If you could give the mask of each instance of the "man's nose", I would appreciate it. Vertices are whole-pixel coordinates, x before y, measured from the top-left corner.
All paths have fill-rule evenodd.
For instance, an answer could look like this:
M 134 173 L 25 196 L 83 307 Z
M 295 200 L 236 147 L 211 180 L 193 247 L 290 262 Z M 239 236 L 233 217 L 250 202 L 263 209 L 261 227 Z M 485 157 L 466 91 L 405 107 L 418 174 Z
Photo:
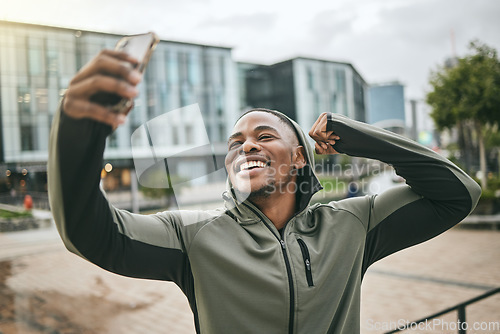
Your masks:
M 251 139 L 247 139 L 249 140 L 245 140 L 241 147 L 241 154 L 248 153 L 252 151 L 260 151 L 260 145 L 253 140 Z

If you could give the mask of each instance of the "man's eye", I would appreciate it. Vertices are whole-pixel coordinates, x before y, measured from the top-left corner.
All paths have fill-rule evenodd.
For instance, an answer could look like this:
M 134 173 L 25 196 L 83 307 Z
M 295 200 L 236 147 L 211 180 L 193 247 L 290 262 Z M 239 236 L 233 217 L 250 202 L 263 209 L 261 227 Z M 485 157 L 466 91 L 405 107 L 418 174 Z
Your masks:
M 262 135 L 258 138 L 261 140 L 269 139 L 274 138 L 270 135 Z
M 230 142 L 229 148 L 232 149 L 233 149 L 241 145 L 241 142 L 232 142 L 231 144 Z

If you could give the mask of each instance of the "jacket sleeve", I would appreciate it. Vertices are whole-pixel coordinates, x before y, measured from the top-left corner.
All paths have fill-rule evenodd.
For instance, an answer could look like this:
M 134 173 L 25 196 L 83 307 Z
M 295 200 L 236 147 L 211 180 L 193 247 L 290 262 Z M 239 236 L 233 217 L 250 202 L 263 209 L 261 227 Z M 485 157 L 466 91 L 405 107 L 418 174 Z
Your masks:
M 51 208 L 57 228 L 66 247 L 72 252 L 107 270 L 127 276 L 174 281 L 181 286 L 186 286 L 190 273 L 184 237 L 184 227 L 174 213 L 166 213 L 154 215 L 137 215 L 123 210 L 119 210 L 110 205 L 100 188 L 100 176 L 103 155 L 107 135 L 111 133 L 111 127 L 88 119 L 75 120 L 59 110 L 55 116 L 51 130 L 48 167 L 49 195 Z
M 339 152 L 353 156 L 370 158 L 382 161 L 394 167 L 396 173 L 406 180 L 406 185 L 394 188 L 372 197 L 360 199 L 347 200 L 345 204 L 359 216 L 366 223 L 367 233 L 363 266 L 363 274 L 373 262 L 397 251 L 425 241 L 443 232 L 458 223 L 474 209 L 479 199 L 481 190 L 477 183 L 455 165 L 435 152 L 404 137 L 370 125 L 352 120 L 340 115 L 333 115 L 329 125 L 341 138 L 334 147 Z

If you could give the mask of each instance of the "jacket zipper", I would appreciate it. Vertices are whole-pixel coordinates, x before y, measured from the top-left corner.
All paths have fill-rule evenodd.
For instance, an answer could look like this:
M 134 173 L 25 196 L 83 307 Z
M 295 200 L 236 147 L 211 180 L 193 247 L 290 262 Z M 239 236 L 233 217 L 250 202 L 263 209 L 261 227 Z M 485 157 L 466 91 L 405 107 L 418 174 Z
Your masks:
M 290 308 L 289 313 L 290 311 L 289 322 L 289 333 L 291 334 L 293 333 L 294 317 L 294 289 L 292 277 L 291 268 L 287 254 L 285 241 L 281 238 L 280 241 L 285 262 L 287 273 L 289 285 L 290 303 Z
M 309 252 L 306 244 L 302 239 L 298 238 L 297 240 L 301 250 L 304 262 L 306 279 L 309 287 L 310 287 L 314 286 L 311 267 L 311 261 Z
M 294 330 L 294 312 L 295 314 L 294 305 L 295 305 L 294 298 L 295 300 L 294 291 L 294 287 L 293 283 L 292 276 L 291 266 L 288 258 L 286 244 L 283 237 L 278 237 L 269 225 L 265 220 L 256 210 L 249 206 L 245 204 L 248 208 L 256 214 L 270 231 L 280 243 L 287 273 L 288 280 L 289 286 L 290 304 L 289 309 L 289 323 L 288 330 L 289 334 L 293 334 Z

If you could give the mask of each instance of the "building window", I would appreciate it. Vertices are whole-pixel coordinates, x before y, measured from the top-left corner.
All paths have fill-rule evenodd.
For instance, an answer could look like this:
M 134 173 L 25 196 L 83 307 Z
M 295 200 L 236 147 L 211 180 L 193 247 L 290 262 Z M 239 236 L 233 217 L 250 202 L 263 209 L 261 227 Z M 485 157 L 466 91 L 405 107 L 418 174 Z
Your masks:
M 156 115 L 156 104 L 157 104 L 155 91 L 154 88 L 154 84 L 153 87 L 152 87 L 148 85 L 147 94 L 147 104 L 148 114 L 150 119 L 154 118 Z
M 20 131 L 21 129 L 21 147 L 22 151 L 32 151 L 36 148 L 34 146 L 34 142 L 33 127 L 30 125 L 22 125 Z
M 219 65 L 220 77 L 220 81 L 222 86 L 225 86 L 225 58 L 224 56 L 220 56 L 219 59 Z
M 48 89 L 44 88 L 38 88 L 35 93 L 36 101 L 36 111 L 39 113 L 48 113 Z
M 219 124 L 219 139 L 221 142 L 225 142 L 227 140 L 226 133 L 226 128 L 224 124 Z
M 314 114 L 312 114 L 313 121 L 315 121 L 318 116 L 319 116 L 321 112 L 320 105 L 320 98 L 318 93 L 313 93 L 313 99 L 314 108 L 313 106 Z
M 40 39 L 28 38 L 28 54 L 29 72 L 31 76 L 37 76 L 42 74 L 43 70 L 43 63 L 42 42 Z
M 185 52 L 179 52 L 178 55 L 178 67 L 179 79 L 181 84 L 187 83 L 189 79 L 188 75 L 188 54 Z
M 168 83 L 173 86 L 177 86 L 179 84 L 178 81 L 178 73 L 179 69 L 178 68 L 177 61 L 175 53 L 171 52 L 166 52 L 167 73 Z
M 311 90 L 315 89 L 314 88 L 314 78 L 313 73 L 311 68 L 307 68 L 307 78 L 308 88 Z
M 332 114 L 333 113 L 337 113 L 337 94 L 335 93 L 334 92 L 331 96 L 330 106 Z
M 115 130 L 108 138 L 108 146 L 111 148 L 117 148 L 118 146 L 117 132 Z
M 320 89 L 324 91 L 329 91 L 331 86 L 330 85 L 330 72 L 328 71 L 328 67 L 324 64 L 322 64 L 320 68 L 319 78 L 320 80 Z
M 188 75 L 189 83 L 194 86 L 199 84 L 201 80 L 200 75 L 200 66 L 198 54 L 192 53 L 189 56 L 188 61 L 189 59 L 188 66 Z
M 217 92 L 216 97 L 216 108 L 217 114 L 219 118 L 222 118 L 224 113 L 224 100 L 223 95 L 221 92 Z
M 336 85 L 337 91 L 340 93 L 345 93 L 346 91 L 346 75 L 344 70 L 337 70 L 335 71 Z
M 182 107 L 187 105 L 191 103 L 192 99 L 191 91 L 186 85 L 182 85 L 180 91 L 180 97 L 179 95 L 180 101 L 180 106 Z
M 47 51 L 47 60 L 48 72 L 56 74 L 58 71 L 58 62 L 59 64 L 58 58 L 58 54 L 57 50 L 53 49 L 51 49 Z
M 31 95 L 28 88 L 26 87 L 18 87 L 18 107 L 19 113 L 20 115 L 25 114 L 30 114 L 31 112 Z

